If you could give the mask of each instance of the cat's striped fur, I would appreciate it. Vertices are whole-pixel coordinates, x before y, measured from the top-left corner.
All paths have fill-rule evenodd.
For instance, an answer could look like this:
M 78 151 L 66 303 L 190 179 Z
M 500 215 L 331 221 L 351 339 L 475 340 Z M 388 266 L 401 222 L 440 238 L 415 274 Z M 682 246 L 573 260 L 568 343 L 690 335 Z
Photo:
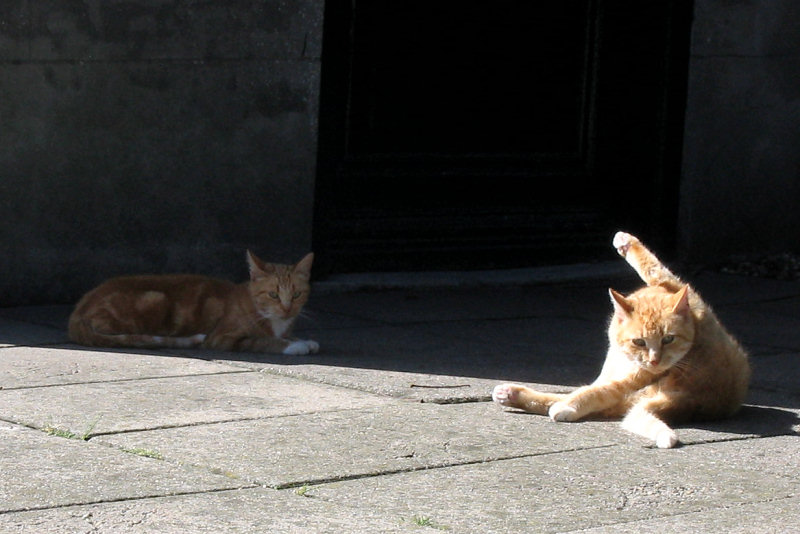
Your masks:
M 622 418 L 622 428 L 654 441 L 657 447 L 670 448 L 678 443 L 677 434 L 669 425 L 691 420 L 725 418 L 738 410 L 747 393 L 750 375 L 748 357 L 737 341 L 725 330 L 711 309 L 692 288 L 672 273 L 636 237 L 618 231 L 612 243 L 647 285 L 626 297 L 610 289 L 614 312 L 608 328 L 609 348 L 601 373 L 595 381 L 568 394 L 558 394 L 539 392 L 519 384 L 502 384 L 494 388 L 493 399 L 502 405 L 549 416 L 556 421 L 574 421 L 585 417 Z
M 313 254 L 309 253 L 295 265 L 283 265 L 264 262 L 248 251 L 247 255 L 250 271 L 250 280 L 238 285 L 227 281 L 196 275 L 148 275 L 121 277 L 108 280 L 86 294 L 78 303 L 69 320 L 69 335 L 71 340 L 81 345 L 101 347 L 129 347 L 206 348 L 219 350 L 303 354 L 317 351 L 320 345 L 310 340 L 293 340 L 288 337 L 293 323 L 307 301 L 310 289 L 309 283 Z

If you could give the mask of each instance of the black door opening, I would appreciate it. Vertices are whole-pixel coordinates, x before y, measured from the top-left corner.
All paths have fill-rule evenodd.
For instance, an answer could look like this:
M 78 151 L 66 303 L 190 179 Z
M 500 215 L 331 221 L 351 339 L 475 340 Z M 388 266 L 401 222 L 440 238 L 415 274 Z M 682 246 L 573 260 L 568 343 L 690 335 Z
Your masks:
M 410 0 L 402 1 L 326 0 L 314 243 L 322 272 L 516 267 L 610 258 L 609 238 L 618 227 L 646 234 L 650 242 L 668 248 L 674 233 L 691 4 L 680 0 L 647 2 L 587 0 L 548 2 L 500 0 L 494 2 Z

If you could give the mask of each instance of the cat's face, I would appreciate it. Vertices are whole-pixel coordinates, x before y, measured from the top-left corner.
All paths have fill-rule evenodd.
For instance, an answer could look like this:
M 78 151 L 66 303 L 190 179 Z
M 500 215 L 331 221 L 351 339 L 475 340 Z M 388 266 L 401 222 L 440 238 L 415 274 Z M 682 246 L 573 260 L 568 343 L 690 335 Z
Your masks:
M 609 329 L 609 338 L 620 350 L 643 369 L 655 373 L 665 371 L 679 362 L 692 346 L 695 334 L 694 320 L 689 306 L 687 287 L 674 294 L 660 287 L 645 287 L 626 298 L 613 290 L 609 291 L 615 308 Z
M 295 265 L 272 264 L 264 262 L 248 251 L 248 258 L 251 279 L 250 290 L 253 301 L 260 315 L 265 318 L 282 320 L 293 319 L 298 315 L 309 297 L 310 289 L 310 273 L 313 260 L 313 252 L 307 255 Z

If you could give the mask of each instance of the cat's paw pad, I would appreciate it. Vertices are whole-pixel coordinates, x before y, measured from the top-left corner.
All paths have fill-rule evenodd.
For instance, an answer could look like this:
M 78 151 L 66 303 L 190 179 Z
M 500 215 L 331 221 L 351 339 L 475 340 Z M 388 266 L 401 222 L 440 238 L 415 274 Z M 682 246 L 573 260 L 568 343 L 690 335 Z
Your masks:
M 638 240 L 633 236 L 625 232 L 620 231 L 615 234 L 612 244 L 616 249 L 619 254 L 624 258 L 627 254 L 627 253 L 631 246 L 635 244 Z
M 492 392 L 492 397 L 493 401 L 504 406 L 513 406 L 516 404 L 518 396 L 518 388 L 513 384 L 502 384 L 495 387 Z
M 672 430 L 663 430 L 657 436 L 655 441 L 657 448 L 672 448 L 676 446 L 678 442 L 678 437 L 676 433 Z
M 559 422 L 569 422 L 577 420 L 578 416 L 576 409 L 564 402 L 557 402 L 551 406 L 548 412 L 549 417 L 554 421 Z
M 283 350 L 283 354 L 290 355 L 305 355 L 318 352 L 319 348 L 319 344 L 315 341 L 311 340 L 297 340 L 292 342 Z

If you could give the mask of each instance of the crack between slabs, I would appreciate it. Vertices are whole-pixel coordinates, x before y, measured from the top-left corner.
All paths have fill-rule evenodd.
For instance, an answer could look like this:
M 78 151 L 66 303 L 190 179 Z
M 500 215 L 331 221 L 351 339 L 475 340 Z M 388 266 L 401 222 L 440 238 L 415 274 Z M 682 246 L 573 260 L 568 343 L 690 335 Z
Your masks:
M 128 378 L 103 380 L 97 380 L 74 382 L 68 382 L 56 384 L 48 384 L 24 386 L 0 387 L 0 391 L 16 391 L 21 390 L 66 387 L 97 384 L 110 384 L 131 382 L 149 380 L 162 380 L 178 378 L 185 378 L 209 376 L 218 376 L 234 374 L 239 374 L 258 371 L 246 368 L 231 366 L 233 370 L 204 373 L 196 373 L 156 376 L 148 376 Z
M 123 497 L 107 499 L 101 499 L 83 502 L 77 502 L 53 505 L 36 506 L 5 510 L 0 511 L 0 515 L 25 512 L 52 510 L 75 507 L 138 501 L 144 500 L 208 494 L 212 494 L 249 489 L 254 489 L 264 487 L 257 484 L 246 484 L 239 487 L 201 490 L 174 492 L 159 494 L 155 494 L 131 497 Z
M 337 482 L 344 482 L 400 474 L 436 470 L 514 460 L 518 459 L 545 456 L 582 451 L 609 448 L 618 446 L 617 443 L 597 446 L 535 453 L 514 455 L 492 458 L 488 458 L 455 462 L 444 462 L 420 466 L 385 470 L 377 472 L 356 473 L 352 474 L 276 484 L 260 483 L 272 489 L 281 490 L 297 488 L 305 486 L 317 486 Z

